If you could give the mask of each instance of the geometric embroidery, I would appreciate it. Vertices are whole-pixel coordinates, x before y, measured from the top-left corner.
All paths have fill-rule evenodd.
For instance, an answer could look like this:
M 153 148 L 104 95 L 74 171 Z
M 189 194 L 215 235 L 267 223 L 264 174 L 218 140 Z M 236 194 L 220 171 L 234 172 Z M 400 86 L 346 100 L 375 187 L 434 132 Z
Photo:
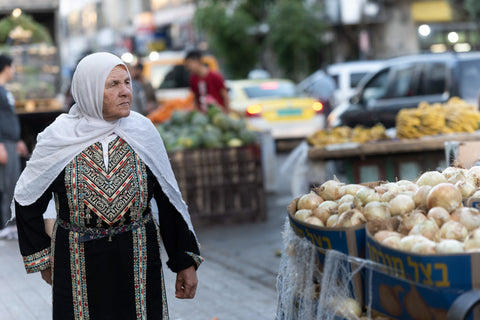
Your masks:
M 135 176 L 135 157 L 132 156 L 132 149 L 125 143 L 123 139 L 117 138 L 114 146 L 110 150 L 115 150 L 115 152 L 109 154 L 109 170 L 106 172 L 103 158 L 102 149 L 98 143 L 83 151 L 80 156 L 79 163 L 84 169 L 81 174 L 86 186 L 85 191 L 84 204 L 88 208 L 106 223 L 111 226 L 122 218 L 134 204 L 136 199 L 137 183 Z
M 136 314 L 138 320 L 146 319 L 146 285 L 147 263 L 146 233 L 146 229 L 144 225 L 142 227 L 134 229 L 132 233 L 133 241 L 133 255 L 134 259 L 133 263 L 134 273 L 135 298 L 136 304 Z
M 32 273 L 44 270 L 50 267 L 50 261 L 51 247 L 47 247 L 47 248 L 43 250 L 28 256 L 24 256 L 23 259 L 25 268 L 27 272 L 28 273 Z

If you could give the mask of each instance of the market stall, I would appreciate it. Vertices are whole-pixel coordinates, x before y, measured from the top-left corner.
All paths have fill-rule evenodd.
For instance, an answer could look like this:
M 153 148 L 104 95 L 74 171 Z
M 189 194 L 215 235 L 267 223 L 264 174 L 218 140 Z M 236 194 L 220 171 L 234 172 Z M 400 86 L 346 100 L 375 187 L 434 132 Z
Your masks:
M 480 167 L 464 168 L 448 167 L 442 171 L 427 171 L 415 181 L 403 180 L 394 182 L 378 181 L 366 184 L 346 184 L 336 180 L 330 180 L 310 192 L 292 200 L 287 209 L 281 265 L 277 283 L 278 293 L 277 319 L 462 319 L 472 307 L 476 292 L 480 289 L 479 255 L 480 247 L 480 191 Z M 474 309 L 467 319 L 478 319 L 478 310 Z M 464 300 L 463 308 L 458 304 Z
M 421 172 L 446 167 L 445 143 L 450 141 L 465 142 L 480 140 L 480 132 L 472 133 L 455 133 L 421 137 L 416 139 L 400 140 L 387 140 L 370 142 L 362 144 L 358 143 L 350 143 L 330 145 L 323 147 L 310 147 L 308 154 L 310 161 L 323 161 L 334 160 L 343 162 L 347 183 L 358 183 L 370 181 L 385 180 L 393 181 L 397 179 L 415 179 Z M 480 148 L 478 154 L 480 160 Z

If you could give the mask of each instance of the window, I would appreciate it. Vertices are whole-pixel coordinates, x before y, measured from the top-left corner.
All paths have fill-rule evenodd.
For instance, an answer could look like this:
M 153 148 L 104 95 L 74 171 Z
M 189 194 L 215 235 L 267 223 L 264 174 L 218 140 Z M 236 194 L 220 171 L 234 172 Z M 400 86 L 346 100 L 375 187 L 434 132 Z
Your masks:
M 460 62 L 460 80 L 458 85 L 460 90 L 460 95 L 464 100 L 471 101 L 477 101 L 480 91 L 480 60 L 468 60 Z
M 368 72 L 359 72 L 355 73 L 352 73 L 350 76 L 350 87 L 353 88 L 357 87 L 357 86 L 362 79 L 367 73 Z
M 295 85 L 293 83 L 285 82 L 280 82 L 273 81 L 269 82 L 264 82 L 258 85 L 245 87 L 244 90 L 248 98 L 275 98 L 294 97 L 299 94 L 296 91 Z
M 381 98 L 385 96 L 387 89 L 387 82 L 388 76 L 390 69 L 385 69 L 373 77 L 366 85 L 363 91 L 363 99 L 367 104 L 371 100 L 376 100 Z
M 429 63 L 425 65 L 420 76 L 418 92 L 418 95 L 427 95 L 444 94 L 446 87 L 446 72 L 447 68 L 445 64 L 436 62 L 438 63 Z
M 393 79 L 390 86 L 389 95 L 388 93 L 389 98 L 394 98 L 407 97 L 415 95 L 414 88 L 414 75 L 415 68 L 413 65 L 405 67 L 395 70 L 393 75 Z

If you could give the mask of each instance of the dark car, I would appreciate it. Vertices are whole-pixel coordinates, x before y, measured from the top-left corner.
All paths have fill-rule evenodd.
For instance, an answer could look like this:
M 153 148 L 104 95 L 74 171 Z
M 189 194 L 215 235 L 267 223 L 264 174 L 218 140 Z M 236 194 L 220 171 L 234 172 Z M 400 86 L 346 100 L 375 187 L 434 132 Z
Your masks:
M 457 96 L 478 107 L 478 101 L 480 86 L 480 52 L 471 52 L 469 53 L 451 53 L 412 55 L 388 60 L 383 68 L 362 80 L 357 88 L 357 92 L 349 101 L 347 105 L 339 106 L 329 118 L 329 126 L 335 126 L 346 125 L 352 127 L 359 125 L 371 127 L 377 123 L 382 123 L 387 128 L 395 126 L 395 119 L 398 112 L 404 108 L 416 108 L 420 102 L 425 101 L 429 103 L 443 103 L 453 96 Z

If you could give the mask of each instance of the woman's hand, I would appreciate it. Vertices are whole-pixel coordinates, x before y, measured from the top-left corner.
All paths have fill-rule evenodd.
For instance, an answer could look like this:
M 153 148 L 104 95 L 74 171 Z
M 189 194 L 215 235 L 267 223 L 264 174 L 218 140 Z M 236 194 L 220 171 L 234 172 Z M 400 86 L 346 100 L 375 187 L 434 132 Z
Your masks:
M 175 296 L 180 299 L 190 299 L 194 298 L 197 286 L 198 281 L 195 268 L 192 266 L 177 273 L 175 288 L 176 289 Z
M 42 279 L 50 285 L 52 285 L 52 271 L 50 266 L 49 268 L 41 271 L 41 273 Z

